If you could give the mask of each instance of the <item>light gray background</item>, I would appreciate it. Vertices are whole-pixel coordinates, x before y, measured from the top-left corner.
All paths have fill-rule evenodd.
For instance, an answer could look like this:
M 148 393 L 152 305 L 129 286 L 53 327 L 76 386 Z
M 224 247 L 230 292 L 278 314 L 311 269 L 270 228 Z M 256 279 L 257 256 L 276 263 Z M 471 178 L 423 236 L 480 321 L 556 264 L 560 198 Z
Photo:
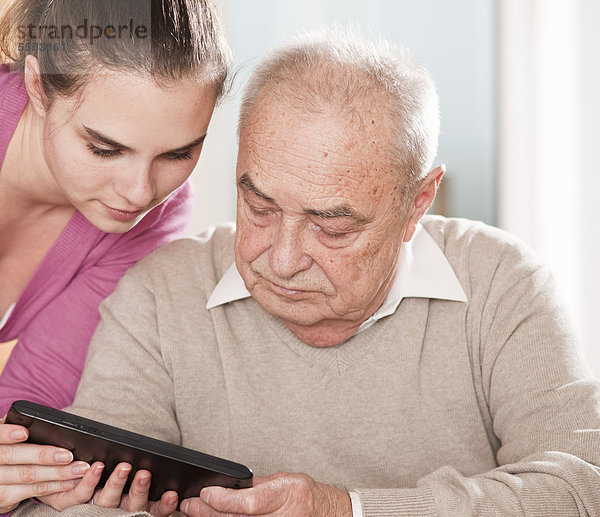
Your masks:
M 355 26 L 368 36 L 380 36 L 408 47 L 413 54 L 432 74 L 440 95 L 442 119 L 439 152 L 436 163 L 446 163 L 447 170 L 444 186 L 447 203 L 446 215 L 479 219 L 491 224 L 496 224 L 495 181 L 496 151 L 495 147 L 496 55 L 495 0 L 334 0 L 306 0 L 302 2 L 287 0 L 223 0 L 220 5 L 234 55 L 237 74 L 233 93 L 214 116 L 202 156 L 193 177 L 197 193 L 196 214 L 189 233 L 196 233 L 203 227 L 235 218 L 235 192 L 234 177 L 237 141 L 235 129 L 241 89 L 258 58 L 274 46 L 299 31 L 334 24 Z

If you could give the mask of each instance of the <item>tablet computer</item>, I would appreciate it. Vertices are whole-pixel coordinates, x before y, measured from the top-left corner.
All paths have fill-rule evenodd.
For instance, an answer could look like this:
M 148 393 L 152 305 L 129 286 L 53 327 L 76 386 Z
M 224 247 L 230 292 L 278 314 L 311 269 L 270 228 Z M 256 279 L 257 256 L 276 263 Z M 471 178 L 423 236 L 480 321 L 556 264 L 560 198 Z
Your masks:
M 29 429 L 29 437 L 27 442 L 61 447 L 71 451 L 75 459 L 91 464 L 95 461 L 100 461 L 106 465 L 99 486 L 104 486 L 107 478 L 119 462 L 128 462 L 133 468 L 123 492 L 127 492 L 136 471 L 142 469 L 150 471 L 152 475 L 149 500 L 159 500 L 164 491 L 171 490 L 177 491 L 180 501 L 186 498 L 199 496 L 200 490 L 206 486 L 217 485 L 229 488 L 246 488 L 252 486 L 253 472 L 244 465 L 172 444 L 28 401 L 19 400 L 13 403 L 5 422 L 21 425 Z

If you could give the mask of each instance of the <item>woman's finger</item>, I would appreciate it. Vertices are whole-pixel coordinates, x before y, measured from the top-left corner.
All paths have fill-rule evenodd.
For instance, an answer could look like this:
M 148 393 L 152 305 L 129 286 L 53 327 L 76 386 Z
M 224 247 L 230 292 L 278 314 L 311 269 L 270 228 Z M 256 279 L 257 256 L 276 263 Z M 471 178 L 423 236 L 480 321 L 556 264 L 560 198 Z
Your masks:
M 71 452 L 66 449 L 50 446 L 22 443 L 4 444 L 0 445 L 0 465 L 54 465 L 67 464 L 73 462 L 73 456 Z
M 124 497 L 122 507 L 123 508 L 129 511 L 135 511 L 146 510 L 148 506 L 148 497 L 151 479 L 151 473 L 145 470 L 141 470 L 136 472 L 131 484 L 128 495 Z
M 141 470 L 135 473 L 128 495 L 124 499 L 121 507 L 129 511 L 149 510 L 150 507 L 150 513 L 155 517 L 166 517 L 172 514 L 176 510 L 178 500 L 177 493 L 173 491 L 165 492 L 161 497 L 160 501 L 156 501 L 151 503 L 148 501 L 148 497 L 151 480 L 151 473 L 145 470 Z
M 178 497 L 176 492 L 172 491 L 166 491 L 161 497 L 160 501 L 153 502 L 150 507 L 150 512 L 153 517 L 166 517 L 174 513 L 177 507 L 178 501 Z
M 71 490 L 75 487 L 78 480 L 64 480 L 62 481 L 55 481 L 16 485 L 9 485 L 3 486 L 0 492 L 0 513 L 7 513 L 16 507 L 22 501 L 34 497 L 40 498 L 49 494 L 54 494 Z
M 27 428 L 18 425 L 8 424 L 4 424 L 0 423 L 0 444 L 9 444 L 16 443 L 24 441 L 28 438 L 28 432 Z
M 94 504 L 99 506 L 111 508 L 116 508 L 120 506 L 124 487 L 133 467 L 127 463 L 119 463 L 109 477 L 104 487 L 94 495 Z
M 53 466 L 33 465 L 0 465 L 0 485 L 31 484 L 50 481 L 56 481 L 80 478 L 88 471 L 90 467 L 86 462 L 78 461 L 68 465 L 57 467 Z
M 43 497 L 37 496 L 45 503 L 60 511 L 74 505 L 86 503 L 91 500 L 93 496 L 102 475 L 104 469 L 104 465 L 96 461 L 80 480 L 75 480 L 76 485 L 70 490 L 62 493 L 57 493 Z

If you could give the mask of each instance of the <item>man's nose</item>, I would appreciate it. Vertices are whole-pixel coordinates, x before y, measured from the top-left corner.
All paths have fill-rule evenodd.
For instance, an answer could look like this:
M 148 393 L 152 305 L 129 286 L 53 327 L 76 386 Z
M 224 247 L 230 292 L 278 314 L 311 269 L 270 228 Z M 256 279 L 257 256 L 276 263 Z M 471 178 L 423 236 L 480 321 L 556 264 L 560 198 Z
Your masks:
M 304 244 L 303 233 L 303 229 L 292 222 L 288 222 L 283 219 L 279 221 L 276 233 L 270 251 L 269 261 L 272 272 L 282 279 L 289 279 L 299 272 L 309 269 L 312 263 L 311 257 L 306 253 Z
M 148 163 L 142 163 L 134 166 L 127 170 L 121 171 L 116 186 L 117 193 L 125 199 L 128 204 L 127 209 L 140 209 L 144 208 L 151 203 L 155 196 L 156 192 L 155 184 L 152 172 L 152 166 Z

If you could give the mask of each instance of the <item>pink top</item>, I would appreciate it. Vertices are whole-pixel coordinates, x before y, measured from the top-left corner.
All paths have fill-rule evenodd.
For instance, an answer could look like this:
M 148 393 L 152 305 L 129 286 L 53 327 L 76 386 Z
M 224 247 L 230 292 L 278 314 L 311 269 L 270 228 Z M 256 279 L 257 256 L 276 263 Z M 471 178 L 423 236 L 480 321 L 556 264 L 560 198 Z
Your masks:
M 0 331 L 0 343 L 19 338 L 0 378 L 0 416 L 5 414 L 13 400 L 26 399 L 58 408 L 70 405 L 81 374 L 89 341 L 99 320 L 98 305 L 114 288 L 118 280 L 131 265 L 154 249 L 184 232 L 190 219 L 193 206 L 193 190 L 189 180 L 168 199 L 150 212 L 131 230 L 123 234 L 109 234 L 96 229 L 81 213 L 76 212 L 40 264 L 18 299 L 9 319 Z M 0 168 L 3 161 L 8 144 L 28 100 L 21 75 L 9 73 L 7 66 L 0 65 Z

